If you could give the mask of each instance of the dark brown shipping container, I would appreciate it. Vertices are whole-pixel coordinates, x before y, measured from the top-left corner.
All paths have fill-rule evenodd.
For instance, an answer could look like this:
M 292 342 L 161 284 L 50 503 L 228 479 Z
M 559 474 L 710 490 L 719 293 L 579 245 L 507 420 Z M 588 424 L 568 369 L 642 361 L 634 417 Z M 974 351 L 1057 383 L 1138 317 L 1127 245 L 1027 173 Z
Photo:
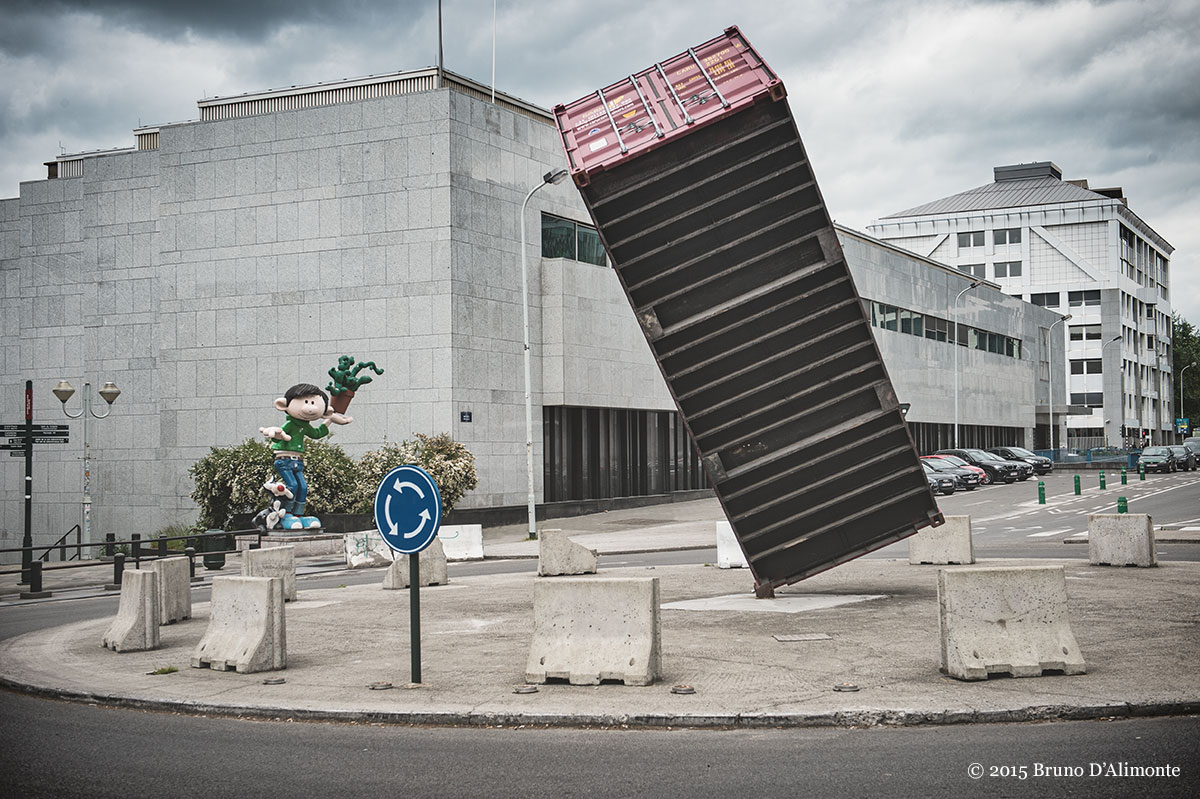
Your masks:
M 574 178 L 749 563 L 760 594 L 810 576 L 942 522 L 788 106 L 782 84 L 735 27 L 722 36 L 554 111 Z

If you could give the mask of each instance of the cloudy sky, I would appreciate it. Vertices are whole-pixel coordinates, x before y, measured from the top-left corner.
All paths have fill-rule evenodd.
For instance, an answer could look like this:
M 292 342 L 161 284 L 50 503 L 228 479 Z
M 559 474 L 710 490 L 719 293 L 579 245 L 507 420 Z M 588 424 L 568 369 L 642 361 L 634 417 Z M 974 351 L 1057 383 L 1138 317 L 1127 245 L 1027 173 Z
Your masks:
M 1051 159 L 1069 178 L 1088 178 L 1092 186 L 1122 186 L 1134 210 L 1177 248 L 1172 263 L 1172 303 L 1188 320 L 1200 324 L 1200 17 L 1195 0 L 1075 0 L 1070 2 L 933 0 L 696 0 L 687 3 L 656 0 L 496 0 L 496 82 L 499 89 L 546 107 L 568 101 L 738 25 L 782 78 L 829 208 L 838 222 L 861 229 L 875 218 L 992 181 L 992 166 Z M 20 181 L 45 178 L 44 162 L 59 153 L 133 146 L 134 127 L 197 118 L 196 99 L 429 66 L 437 63 L 437 0 L 4 0 L 0 43 L 0 197 L 16 197 Z M 443 0 L 446 67 L 488 84 L 492 75 L 493 0 Z

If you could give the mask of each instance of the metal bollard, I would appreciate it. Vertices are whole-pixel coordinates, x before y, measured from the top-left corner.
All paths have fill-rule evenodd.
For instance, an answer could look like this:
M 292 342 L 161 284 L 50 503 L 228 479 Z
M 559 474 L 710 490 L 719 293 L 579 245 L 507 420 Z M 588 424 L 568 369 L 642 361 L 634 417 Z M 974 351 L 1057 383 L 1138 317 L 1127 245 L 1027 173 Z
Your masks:
M 160 533 L 158 537 L 158 543 L 157 554 L 159 558 L 163 558 L 167 557 L 168 553 L 167 541 L 166 538 L 165 533 Z
M 1079 475 L 1074 475 L 1074 493 L 1077 497 L 1081 495 L 1081 481 Z
M 1117 509 L 1118 514 L 1124 514 L 1128 512 L 1128 507 L 1127 498 L 1123 496 L 1118 496 Z
M 1122 466 L 1121 475 L 1121 485 L 1127 485 L 1127 468 Z
M 184 553 L 189 562 L 189 578 L 190 582 L 199 582 L 203 579 L 197 577 L 195 571 L 195 562 L 196 548 L 189 546 L 185 548 Z
M 115 534 L 111 533 L 105 533 L 105 544 L 103 550 L 103 557 L 113 557 L 115 554 Z
M 1046 500 L 1045 485 L 1044 481 L 1038 481 L 1038 503 L 1043 505 L 1046 504 Z
M 120 590 L 122 584 L 123 572 L 125 567 L 126 555 L 118 552 L 114 556 L 113 560 L 114 568 L 114 578 L 112 583 L 105 586 L 105 590 Z
M 39 559 L 35 559 L 31 564 L 29 583 L 29 591 L 21 592 L 19 595 L 21 599 L 37 599 L 49 597 L 53 593 L 43 590 L 43 562 Z
M 136 533 L 131 535 L 131 550 L 135 565 L 135 568 L 140 568 L 140 563 L 141 547 L 140 543 L 141 535 Z
M 1105 471 L 1101 470 L 1099 473 L 1099 488 L 1102 490 L 1106 489 L 1106 476 Z
M 1139 470 L 1139 480 L 1144 482 L 1145 478 L 1145 467 L 1144 463 L 1139 462 L 1138 466 Z

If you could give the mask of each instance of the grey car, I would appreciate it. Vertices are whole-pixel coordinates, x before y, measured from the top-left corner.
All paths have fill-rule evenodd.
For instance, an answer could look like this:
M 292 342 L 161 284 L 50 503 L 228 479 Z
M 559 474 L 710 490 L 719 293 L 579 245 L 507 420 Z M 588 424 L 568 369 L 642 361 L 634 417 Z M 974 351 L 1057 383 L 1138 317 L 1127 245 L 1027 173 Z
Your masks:
M 1174 455 L 1177 463 L 1177 469 L 1181 471 L 1196 471 L 1198 460 L 1196 452 L 1187 446 L 1181 445 L 1172 445 L 1168 447 Z

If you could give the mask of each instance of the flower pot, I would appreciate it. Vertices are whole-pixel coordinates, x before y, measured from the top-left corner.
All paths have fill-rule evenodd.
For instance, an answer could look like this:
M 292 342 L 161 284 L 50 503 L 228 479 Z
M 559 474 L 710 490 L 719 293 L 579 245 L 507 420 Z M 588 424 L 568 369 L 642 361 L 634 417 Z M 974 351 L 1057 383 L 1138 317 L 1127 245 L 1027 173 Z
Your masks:
M 344 414 L 347 410 L 351 400 L 354 396 L 355 392 L 351 390 L 347 390 L 340 394 L 333 395 L 330 400 L 330 406 L 335 413 Z

